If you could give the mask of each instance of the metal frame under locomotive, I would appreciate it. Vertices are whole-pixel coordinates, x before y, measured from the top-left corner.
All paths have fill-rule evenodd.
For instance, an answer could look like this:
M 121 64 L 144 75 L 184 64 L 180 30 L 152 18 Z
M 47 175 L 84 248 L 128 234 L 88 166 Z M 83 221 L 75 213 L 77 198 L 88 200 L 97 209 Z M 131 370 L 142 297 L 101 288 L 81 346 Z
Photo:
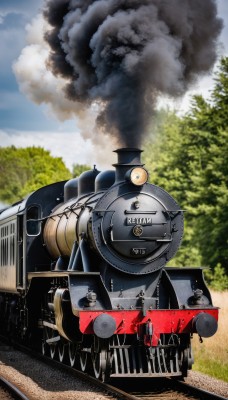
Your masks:
M 133 155 L 133 162 L 129 161 L 129 149 L 127 156 L 119 151 L 119 162 L 116 166 L 115 181 L 93 191 L 87 179 L 81 179 L 84 186 L 76 200 L 70 195 L 68 200 L 72 206 L 66 207 L 58 214 L 66 198 L 64 191 L 68 183 L 60 182 L 40 189 L 31 194 L 28 198 L 1 212 L 0 217 L 0 320 L 2 329 L 9 335 L 42 347 L 42 352 L 63 361 L 67 357 L 72 366 L 77 365 L 84 371 L 92 367 L 95 376 L 104 380 L 110 377 L 155 376 L 185 377 L 193 362 L 193 357 L 191 349 L 191 339 L 193 332 L 205 337 L 213 335 L 217 329 L 218 309 L 212 305 L 210 293 L 204 281 L 202 268 L 172 268 L 159 266 L 159 257 L 145 262 L 146 268 L 152 264 L 153 270 L 145 274 L 131 273 L 121 270 L 123 262 L 119 262 L 120 268 L 115 269 L 115 251 L 109 262 L 101 257 L 107 255 L 107 238 L 103 236 L 101 254 L 95 253 L 85 240 L 84 230 L 88 229 L 87 236 L 93 236 L 99 228 L 96 218 L 103 218 L 100 207 L 99 212 L 94 212 L 98 204 L 109 198 L 111 190 L 122 188 L 124 195 L 135 188 L 124 179 L 133 166 L 141 166 L 139 159 Z M 59 218 L 59 222 L 70 217 L 70 213 L 75 213 L 83 226 L 78 234 L 79 247 L 76 240 L 68 257 L 60 253 L 57 260 L 52 258 L 48 247 L 44 240 L 44 230 L 48 220 Z M 145 185 L 136 190 L 140 193 L 147 190 Z M 166 237 L 163 241 L 165 246 L 170 244 Z M 134 269 L 132 261 L 126 268 Z M 96 219 L 92 228 L 91 222 L 92 216 Z M 154 187 L 156 193 L 162 189 Z

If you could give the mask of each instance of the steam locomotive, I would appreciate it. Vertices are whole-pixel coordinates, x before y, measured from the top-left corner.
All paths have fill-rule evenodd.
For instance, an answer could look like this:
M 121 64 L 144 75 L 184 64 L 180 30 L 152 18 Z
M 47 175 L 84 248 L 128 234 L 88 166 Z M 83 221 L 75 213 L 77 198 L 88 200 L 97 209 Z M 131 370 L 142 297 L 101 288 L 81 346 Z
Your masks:
M 69 364 L 84 371 L 92 369 L 97 378 L 107 380 L 111 377 L 155 377 L 168 376 L 180 378 L 185 377 L 193 362 L 191 343 L 192 334 L 196 333 L 201 337 L 211 337 L 217 331 L 218 309 L 212 305 L 211 295 L 204 281 L 202 268 L 174 268 L 165 266 L 179 248 L 183 234 L 183 211 L 173 198 L 164 190 L 148 182 L 148 174 L 141 161 L 141 150 L 126 148 L 116 150 L 118 161 L 114 166 L 115 170 L 100 172 L 95 168 L 69 181 L 55 183 L 41 188 L 23 200 L 2 211 L 0 215 L 0 328 L 10 336 L 32 345 L 40 346 L 43 353 L 61 361 L 68 360 Z

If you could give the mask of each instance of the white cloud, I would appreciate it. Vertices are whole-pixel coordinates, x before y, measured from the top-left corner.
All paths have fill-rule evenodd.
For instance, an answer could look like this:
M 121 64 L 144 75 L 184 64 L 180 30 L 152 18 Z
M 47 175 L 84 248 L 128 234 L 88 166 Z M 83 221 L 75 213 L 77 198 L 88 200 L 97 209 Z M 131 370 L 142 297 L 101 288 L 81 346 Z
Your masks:
M 16 76 L 21 92 L 25 94 L 32 101 L 37 104 L 45 104 L 46 114 L 56 118 L 60 121 L 66 121 L 74 118 L 80 131 L 85 143 L 90 143 L 90 149 L 93 144 L 93 154 L 100 153 L 101 164 L 110 152 L 110 147 L 117 148 L 116 142 L 109 136 L 107 140 L 103 134 L 96 131 L 95 126 L 95 122 L 97 115 L 97 106 L 94 104 L 89 108 L 82 107 L 81 103 L 67 99 L 64 94 L 63 88 L 67 82 L 59 77 L 55 77 L 46 67 L 48 55 L 50 50 L 43 38 L 43 32 L 48 29 L 47 23 L 39 13 L 26 28 L 27 32 L 27 40 L 28 44 L 22 51 L 19 57 L 13 66 L 13 70 Z M 50 141 L 50 134 L 46 140 Z
M 47 22 L 43 18 L 42 14 L 38 14 L 26 28 L 28 45 L 23 48 L 19 57 L 15 62 L 13 66 L 13 70 L 17 79 L 21 92 L 27 96 L 31 100 L 38 105 L 42 104 L 46 104 L 47 113 L 55 117 L 60 121 L 68 120 L 74 118 L 78 120 L 83 137 L 88 138 L 88 132 L 93 131 L 95 126 L 96 112 L 95 107 L 85 108 L 78 102 L 69 100 L 65 97 L 63 88 L 66 84 L 66 80 L 59 77 L 54 76 L 52 72 L 47 68 L 47 62 L 50 50 L 43 38 L 43 34 L 48 28 Z
M 16 147 L 22 147 L 39 146 L 50 151 L 52 156 L 57 157 L 61 157 L 67 166 L 71 171 L 73 163 L 84 164 L 89 164 L 92 168 L 95 163 L 99 169 L 111 168 L 111 163 L 115 161 L 115 157 L 112 153 L 112 148 L 105 152 L 103 148 L 95 148 L 90 139 L 84 140 L 79 133 L 67 132 L 62 131 L 56 132 L 52 132 L 44 131 L 40 132 L 32 131 L 25 131 L 27 132 L 12 130 L 10 131 L 0 130 L 0 146 L 3 147 L 14 145 Z

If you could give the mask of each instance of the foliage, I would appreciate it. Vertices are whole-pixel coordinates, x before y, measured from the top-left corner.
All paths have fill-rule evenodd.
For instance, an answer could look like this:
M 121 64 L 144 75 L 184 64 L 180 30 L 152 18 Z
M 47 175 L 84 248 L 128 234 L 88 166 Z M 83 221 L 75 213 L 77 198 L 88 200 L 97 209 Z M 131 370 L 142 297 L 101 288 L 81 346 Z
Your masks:
M 199 340 L 198 335 L 193 335 L 193 341 L 192 341 L 194 360 L 193 369 L 205 373 L 214 377 L 222 380 L 228 382 L 228 361 L 227 357 L 228 347 L 228 335 L 227 331 L 228 319 L 228 300 L 227 291 L 223 292 L 218 292 L 211 290 L 212 300 L 214 305 L 219 308 L 219 313 L 218 330 L 214 336 L 208 338 L 204 338 L 202 344 Z
M 73 164 L 72 171 L 73 178 L 78 177 L 85 171 L 90 170 L 91 168 L 90 166 L 82 164 Z
M 224 291 L 228 289 L 228 277 L 225 273 L 225 272 L 224 268 L 222 268 L 221 264 L 217 264 L 213 271 L 209 270 L 205 270 L 204 274 L 206 279 L 209 284 L 210 288 L 215 290 L 218 291 Z
M 38 188 L 51 183 L 63 180 L 70 179 L 71 175 L 67 168 L 65 166 L 61 158 L 51 157 L 50 152 L 39 147 L 17 148 L 13 146 L 9 147 L 0 147 L 0 200 L 5 203 L 12 203 L 19 200 Z
M 153 144 L 147 143 L 144 156 L 144 160 L 150 172 L 150 179 L 151 183 L 161 186 L 173 196 L 180 205 L 182 209 L 186 210 L 185 217 L 185 231 L 182 245 L 178 252 L 177 256 L 171 260 L 171 266 L 197 266 L 201 265 L 201 256 L 198 248 L 194 242 L 194 231 L 191 218 L 189 218 L 189 205 L 187 193 L 189 192 L 190 183 L 189 181 L 188 170 L 184 164 L 186 155 L 182 154 L 185 137 L 181 133 L 181 119 L 176 116 L 175 113 L 169 112 L 165 114 L 163 112 L 163 120 L 159 128 L 159 134 L 157 134 L 155 142 Z
M 201 96 L 195 96 L 192 101 L 192 106 L 190 112 L 182 118 L 178 118 L 174 113 L 169 112 L 163 115 L 163 122 L 157 127 L 155 139 L 151 142 L 147 143 L 145 147 L 145 155 L 144 159 L 149 166 L 152 182 L 159 185 L 172 194 L 186 212 L 185 217 L 185 233 L 182 247 L 173 261 L 172 265 L 210 266 L 214 270 L 219 263 L 227 275 L 228 263 L 227 234 L 228 222 L 228 191 L 227 187 L 228 165 L 227 161 L 228 147 L 228 116 L 227 112 L 228 98 L 228 58 L 223 58 L 215 77 L 215 85 L 211 95 L 211 99 L 207 101 Z

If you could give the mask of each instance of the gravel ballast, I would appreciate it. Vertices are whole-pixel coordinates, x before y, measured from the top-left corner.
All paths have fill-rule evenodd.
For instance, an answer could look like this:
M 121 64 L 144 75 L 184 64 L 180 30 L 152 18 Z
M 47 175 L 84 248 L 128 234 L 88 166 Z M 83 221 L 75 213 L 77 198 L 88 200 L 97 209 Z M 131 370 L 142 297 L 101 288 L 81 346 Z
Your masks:
M 188 376 L 189 377 L 185 378 L 185 382 L 189 384 L 207 391 L 217 394 L 226 398 L 228 397 L 228 383 L 211 377 L 202 373 L 194 371 L 189 371 Z
M 0 375 L 9 380 L 25 393 L 30 400 L 49 400 L 53 399 L 64 400 L 101 400 L 114 399 L 113 397 L 100 391 L 88 383 L 75 377 L 72 377 L 65 372 L 47 365 L 40 361 L 16 350 L 11 347 L 5 346 L 0 346 Z

